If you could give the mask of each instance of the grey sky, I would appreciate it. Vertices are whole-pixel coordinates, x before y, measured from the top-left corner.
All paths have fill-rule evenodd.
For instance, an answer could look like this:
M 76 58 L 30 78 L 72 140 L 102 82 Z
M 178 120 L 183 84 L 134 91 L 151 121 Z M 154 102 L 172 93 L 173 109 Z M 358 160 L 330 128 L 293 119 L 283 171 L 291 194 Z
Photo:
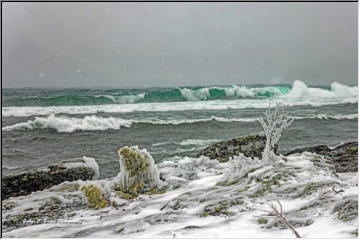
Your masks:
M 298 78 L 311 85 L 328 84 L 335 81 L 353 85 L 357 85 L 357 3 L 319 3 L 308 3 L 3 3 L 3 87 L 134 87 L 235 84 L 292 82 Z

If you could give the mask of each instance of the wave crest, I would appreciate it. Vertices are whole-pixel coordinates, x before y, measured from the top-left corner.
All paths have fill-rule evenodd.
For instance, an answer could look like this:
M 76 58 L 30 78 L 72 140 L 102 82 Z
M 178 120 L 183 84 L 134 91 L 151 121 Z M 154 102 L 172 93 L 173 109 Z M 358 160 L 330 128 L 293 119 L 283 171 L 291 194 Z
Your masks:
M 357 97 L 358 95 L 358 87 L 356 86 L 352 87 L 335 82 L 331 83 L 330 88 L 330 89 L 315 88 L 309 87 L 303 82 L 299 80 L 295 80 L 292 87 L 291 91 L 286 95 L 283 97 L 290 98 L 301 98 L 299 99 L 308 98 L 312 98 L 310 99 L 319 98 L 334 98 L 353 97 Z
M 121 126 L 126 127 L 131 127 L 131 122 L 123 119 L 110 117 L 109 118 L 105 118 L 93 116 L 86 116 L 82 119 L 78 118 L 58 117 L 51 115 L 45 118 L 43 117 L 37 117 L 36 116 L 34 120 L 30 120 L 26 122 L 19 123 L 9 126 L 3 127 L 2 130 L 5 131 L 19 130 L 28 129 L 54 129 L 60 132 L 73 132 L 77 130 L 99 130 L 116 129 L 120 129 Z
M 329 88 L 309 87 L 303 82 L 299 80 L 295 80 L 291 88 L 284 86 L 250 87 L 233 85 L 224 87 L 179 88 L 157 89 L 144 89 L 143 92 L 126 90 L 128 92 L 116 92 L 121 90 L 112 90 L 111 96 L 107 90 L 104 95 L 94 95 L 84 96 L 75 94 L 83 94 L 80 90 L 71 93 L 76 95 L 66 95 L 62 96 L 9 98 L 3 100 L 3 113 L 7 114 L 7 110 L 22 106 L 22 110 L 26 110 L 26 107 L 42 108 L 53 108 L 57 107 L 60 112 L 67 107 L 72 108 L 76 107 L 85 109 L 92 108 L 102 108 L 107 112 L 106 108 L 115 109 L 122 109 L 114 112 L 129 112 L 133 109 L 142 108 L 138 111 L 148 111 L 148 108 L 162 111 L 164 103 L 166 106 L 166 111 L 170 111 L 179 104 L 190 105 L 185 107 L 186 110 L 190 110 L 194 104 L 199 105 L 199 109 L 215 109 L 211 105 L 213 105 L 212 100 L 222 100 L 223 109 L 230 108 L 238 109 L 251 107 L 262 108 L 269 104 L 264 101 L 283 101 L 292 105 L 332 104 L 345 103 L 354 103 L 358 102 L 358 86 L 349 86 L 335 82 L 332 83 Z M 241 104 L 233 102 L 235 100 L 241 101 Z M 67 90 L 61 90 L 64 94 Z M 93 113 L 88 110 L 86 113 Z M 220 107 L 216 105 L 216 110 Z M 124 104 L 128 104 L 125 106 L 120 106 Z
M 213 121 L 222 122 L 253 122 L 257 121 L 257 118 L 227 118 L 215 116 L 212 116 L 208 118 L 188 119 L 171 119 L 165 120 L 155 119 L 146 119 L 142 120 L 126 119 L 110 117 L 86 116 L 83 118 L 76 118 L 51 115 L 46 117 L 35 117 L 35 119 L 8 126 L 2 128 L 3 131 L 23 130 L 44 129 L 53 129 L 59 132 L 67 132 L 69 133 L 77 131 L 89 131 L 113 129 L 119 129 L 122 127 L 130 127 L 134 124 L 172 125 L 189 124 L 209 122 Z M 339 120 L 347 119 L 349 120 L 358 118 L 358 114 L 337 114 L 333 115 L 327 114 L 313 114 L 305 116 L 293 116 L 293 118 L 297 120 L 308 119 L 315 119 L 326 120 L 330 119 Z M 204 142 L 196 140 L 186 141 L 179 144 L 181 145 L 195 145 L 202 144 Z

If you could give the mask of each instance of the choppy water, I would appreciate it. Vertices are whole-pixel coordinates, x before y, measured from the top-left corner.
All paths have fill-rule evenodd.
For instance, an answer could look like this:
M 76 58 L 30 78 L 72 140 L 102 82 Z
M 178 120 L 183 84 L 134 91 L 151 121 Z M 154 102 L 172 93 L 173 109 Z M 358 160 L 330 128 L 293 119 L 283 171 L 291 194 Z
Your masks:
M 173 156 L 192 156 L 213 142 L 255 132 L 261 131 L 261 127 L 256 120 L 269 104 L 281 101 L 288 105 L 289 114 L 296 119 L 280 141 L 281 152 L 292 148 L 320 144 L 334 145 L 343 142 L 357 140 L 358 104 L 358 86 L 348 86 L 337 83 L 321 87 L 310 87 L 299 81 L 295 81 L 293 85 L 266 86 L 262 85 L 244 86 L 222 86 L 179 88 L 124 89 L 3 89 L 2 128 L 3 138 L 2 147 L 3 175 L 42 167 L 69 158 L 84 156 L 95 157 L 100 166 L 101 177 L 113 176 L 119 172 L 117 150 L 123 145 L 137 145 L 148 150 L 158 162 Z

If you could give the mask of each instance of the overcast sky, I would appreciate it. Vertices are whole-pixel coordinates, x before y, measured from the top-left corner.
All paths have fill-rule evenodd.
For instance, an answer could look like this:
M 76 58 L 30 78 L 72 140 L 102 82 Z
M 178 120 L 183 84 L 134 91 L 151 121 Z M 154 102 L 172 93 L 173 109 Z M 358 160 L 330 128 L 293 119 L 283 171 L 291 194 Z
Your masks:
M 334 81 L 357 86 L 357 3 L 350 2 L 340 3 L 204 3 L 42 3 L 3 3 L 3 87 L 137 87 L 267 83 L 292 82 L 298 78 L 311 85 L 327 85 Z

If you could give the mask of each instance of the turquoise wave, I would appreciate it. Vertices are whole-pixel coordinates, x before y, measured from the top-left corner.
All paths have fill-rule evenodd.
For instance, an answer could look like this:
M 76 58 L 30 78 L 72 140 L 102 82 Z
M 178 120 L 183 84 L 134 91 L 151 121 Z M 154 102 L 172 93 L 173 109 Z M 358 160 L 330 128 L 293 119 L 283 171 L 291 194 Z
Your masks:
M 20 90 L 8 89 L 4 89 L 3 107 L 20 106 L 72 106 L 95 105 L 118 104 L 138 103 L 159 102 L 203 101 L 210 100 L 241 99 L 256 99 L 269 98 L 282 95 L 289 93 L 291 87 L 282 85 L 276 86 L 261 86 L 251 87 L 232 85 L 233 86 L 211 87 L 198 87 L 176 88 L 130 89 L 125 90 L 119 89 L 106 89 L 102 90 L 80 89 L 47 90 L 25 89 Z

